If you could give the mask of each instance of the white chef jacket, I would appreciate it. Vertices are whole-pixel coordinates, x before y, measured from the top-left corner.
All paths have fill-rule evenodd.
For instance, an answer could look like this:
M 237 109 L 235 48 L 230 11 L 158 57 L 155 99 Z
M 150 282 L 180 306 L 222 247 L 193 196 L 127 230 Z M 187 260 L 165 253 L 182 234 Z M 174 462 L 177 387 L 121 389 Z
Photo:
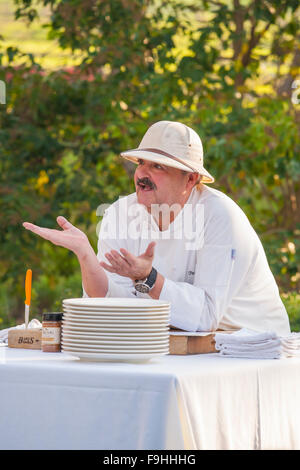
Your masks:
M 136 256 L 143 254 L 151 240 L 156 240 L 153 265 L 165 278 L 159 300 L 169 301 L 171 305 L 171 325 L 187 331 L 209 331 L 219 329 L 239 329 L 244 327 L 258 331 L 271 330 L 282 336 L 291 333 L 288 316 L 280 297 L 277 285 L 270 269 L 260 240 L 243 211 L 233 200 L 218 190 L 202 185 L 202 190 L 193 189 L 187 202 L 171 224 L 168 231 L 160 231 L 154 219 L 141 204 L 137 203 L 136 193 L 121 198 L 110 206 L 105 212 L 101 225 L 98 244 L 98 259 L 107 262 L 104 254 L 113 249 L 117 250 L 124 248 Z M 108 278 L 108 288 L 107 297 L 132 297 L 136 296 L 150 298 L 147 294 L 136 293 L 131 279 L 106 271 Z

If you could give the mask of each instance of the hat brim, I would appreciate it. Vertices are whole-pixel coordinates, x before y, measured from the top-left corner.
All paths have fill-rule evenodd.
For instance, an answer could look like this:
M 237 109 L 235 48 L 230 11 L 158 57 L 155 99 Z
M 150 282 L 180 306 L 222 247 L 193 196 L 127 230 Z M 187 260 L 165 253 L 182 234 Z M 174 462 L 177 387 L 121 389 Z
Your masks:
M 201 182 L 206 183 L 213 183 L 214 179 L 212 175 L 202 166 L 194 162 L 189 162 L 193 166 L 193 170 L 190 166 L 187 166 L 182 163 L 157 153 L 147 150 L 134 149 L 126 151 L 120 153 L 120 156 L 132 162 L 137 164 L 140 159 L 154 162 L 163 165 L 171 167 L 189 172 L 194 172 L 200 174 L 202 177 Z

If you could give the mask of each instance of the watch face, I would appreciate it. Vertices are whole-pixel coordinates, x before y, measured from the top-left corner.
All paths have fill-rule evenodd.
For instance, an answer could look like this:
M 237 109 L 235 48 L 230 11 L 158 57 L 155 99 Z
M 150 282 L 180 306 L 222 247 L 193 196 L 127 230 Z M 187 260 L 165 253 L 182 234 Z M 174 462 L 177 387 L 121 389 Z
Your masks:
M 135 289 L 139 292 L 143 293 L 147 293 L 150 291 L 150 287 L 147 284 L 143 283 L 138 283 L 135 285 Z

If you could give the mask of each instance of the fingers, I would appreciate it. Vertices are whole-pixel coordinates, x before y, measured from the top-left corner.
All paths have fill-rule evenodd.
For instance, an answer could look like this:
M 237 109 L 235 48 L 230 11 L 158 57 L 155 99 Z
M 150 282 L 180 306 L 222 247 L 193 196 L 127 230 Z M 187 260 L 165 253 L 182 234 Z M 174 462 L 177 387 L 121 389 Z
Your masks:
M 72 251 L 77 255 L 84 251 L 88 243 L 88 240 L 85 234 L 71 224 L 63 217 L 59 216 L 57 220 L 60 226 L 64 230 L 50 229 L 38 226 L 28 222 L 23 223 L 23 227 L 33 232 L 56 245 L 66 248 Z
M 28 222 L 25 222 L 22 224 L 25 229 L 26 227 L 26 229 L 31 231 L 33 232 L 37 231 L 35 230 L 41 228 L 33 224 Z
M 124 262 L 125 263 L 127 267 L 129 263 L 128 263 L 126 259 L 122 256 L 115 250 L 111 250 L 110 255 L 111 259 L 109 260 L 112 264 L 111 260 L 112 261 L 116 264 L 120 266 L 124 266 Z
M 58 225 L 65 230 L 73 227 L 73 226 L 66 218 L 62 216 L 58 216 L 56 220 L 57 220 Z M 28 222 L 24 222 L 23 224 L 24 228 L 25 228 L 32 231 L 32 232 L 39 233 L 43 228 L 36 225 Z M 49 229 L 45 229 L 43 230 L 47 230 Z
M 125 259 L 129 265 L 133 265 L 135 263 L 136 257 L 130 253 L 130 252 L 122 248 L 121 247 L 120 251 Z
M 24 228 L 40 235 L 42 234 L 43 230 L 48 230 L 28 222 L 24 222 L 23 224 Z
M 105 269 L 110 272 L 112 273 L 116 272 L 115 271 L 114 267 L 113 269 L 112 266 L 105 264 L 107 263 L 102 262 L 98 263 Z
M 107 264 L 103 262 L 100 262 L 100 265 L 105 269 L 113 273 L 117 273 L 121 275 L 126 275 L 124 274 L 128 272 L 128 269 L 130 266 L 126 260 L 115 250 L 111 250 L 109 253 L 105 253 L 105 257 L 106 257 L 110 264 L 110 265 Z
M 24 228 L 33 232 L 45 239 L 49 240 L 52 238 L 51 235 L 53 231 L 53 230 L 45 228 L 43 228 L 28 222 L 24 222 L 23 224 Z
M 57 220 L 58 225 L 65 230 L 72 228 L 73 226 L 66 218 L 62 216 L 58 216 L 56 220 Z
M 113 258 L 110 253 L 105 253 L 105 256 L 110 263 L 115 265 L 117 263 L 115 263 Z
M 152 258 L 154 255 L 154 250 L 156 243 L 157 242 L 150 242 L 144 254 L 144 256 L 146 256 L 150 258 Z

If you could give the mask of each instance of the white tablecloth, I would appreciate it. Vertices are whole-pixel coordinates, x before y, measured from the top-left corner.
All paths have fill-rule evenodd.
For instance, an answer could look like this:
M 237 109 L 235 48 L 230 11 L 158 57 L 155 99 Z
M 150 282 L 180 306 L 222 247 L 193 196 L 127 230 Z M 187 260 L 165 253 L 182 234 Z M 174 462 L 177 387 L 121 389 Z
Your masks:
M 2 348 L 0 350 L 0 449 L 103 449 L 107 450 L 168 449 L 300 449 L 300 359 L 259 360 L 224 358 L 216 354 L 189 356 L 166 356 L 144 364 L 84 362 L 61 353 L 44 353 L 40 351 Z

